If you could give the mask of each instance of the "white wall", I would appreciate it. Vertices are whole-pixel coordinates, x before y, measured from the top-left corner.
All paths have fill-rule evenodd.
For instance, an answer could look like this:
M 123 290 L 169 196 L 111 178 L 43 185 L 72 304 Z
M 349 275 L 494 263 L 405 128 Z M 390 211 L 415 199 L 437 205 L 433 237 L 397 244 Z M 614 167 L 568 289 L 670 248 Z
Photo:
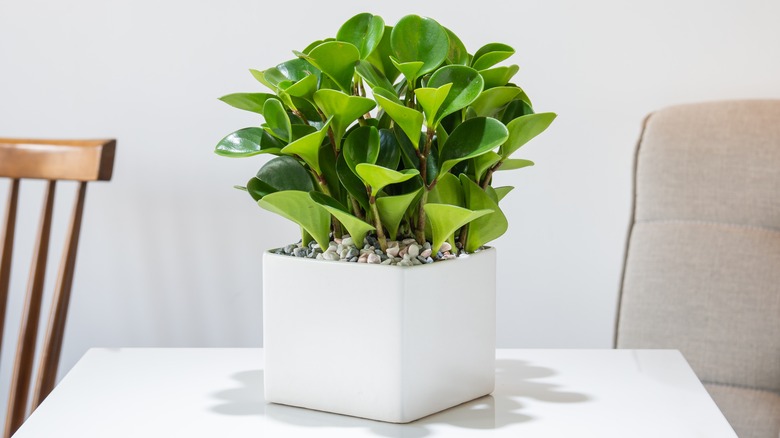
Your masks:
M 90 187 L 61 373 L 69 369 L 88 348 L 128 346 L 261 346 L 261 251 L 297 239 L 297 228 L 258 208 L 230 186 L 244 182 L 267 158 L 232 160 L 214 156 L 212 147 L 224 134 L 259 122 L 252 114 L 232 109 L 215 99 L 230 92 L 261 90 L 246 69 L 265 68 L 291 57 L 290 50 L 303 48 L 312 40 L 333 35 L 342 21 L 368 8 L 392 23 L 409 12 L 433 17 L 459 34 L 471 51 L 490 41 L 506 42 L 518 49 L 513 61 L 522 67 L 517 79 L 532 98 L 538 111 L 556 111 L 560 116 L 549 131 L 526 147 L 524 156 L 537 162 L 537 167 L 497 177 L 498 183 L 518 186 L 505 202 L 511 230 L 494 244 L 499 248 L 498 345 L 504 347 L 610 347 L 629 211 L 632 154 L 644 114 L 680 102 L 721 99 L 780 97 L 780 2 L 765 0 L 731 1 L 693 0 L 630 2 L 616 0 L 366 2 L 298 0 L 294 2 L 147 0 L 6 0 L 0 4 L 0 135 L 26 137 L 116 137 L 119 141 L 114 180 Z M 33 198 L 24 202 L 16 254 L 23 263 L 16 264 L 0 374 L 0 408 L 4 403 L 21 303 L 42 188 L 33 182 L 22 189 Z M 62 219 L 68 212 L 70 201 L 62 201 L 55 212 Z M 0 201 L 5 201 L 7 184 L 0 182 Z

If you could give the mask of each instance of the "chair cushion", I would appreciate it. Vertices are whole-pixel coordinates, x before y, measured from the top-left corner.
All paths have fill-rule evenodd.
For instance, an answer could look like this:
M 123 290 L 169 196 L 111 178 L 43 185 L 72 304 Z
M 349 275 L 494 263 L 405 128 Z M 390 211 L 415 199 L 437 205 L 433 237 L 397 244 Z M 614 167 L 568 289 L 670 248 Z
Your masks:
M 776 392 L 709 383 L 705 383 L 705 387 L 735 431 L 740 438 L 775 438 L 780 437 L 780 394 Z

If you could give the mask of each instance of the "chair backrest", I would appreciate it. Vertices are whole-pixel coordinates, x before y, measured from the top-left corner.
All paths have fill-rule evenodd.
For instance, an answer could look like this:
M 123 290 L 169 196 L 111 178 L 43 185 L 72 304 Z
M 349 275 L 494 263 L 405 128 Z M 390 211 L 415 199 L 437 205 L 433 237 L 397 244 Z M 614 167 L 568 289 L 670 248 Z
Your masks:
M 620 348 L 675 348 L 680 349 L 703 382 L 780 391 L 780 100 L 705 103 L 673 107 L 651 114 L 646 120 L 636 157 L 633 217 L 626 256 L 616 334 L 616 346 Z
M 44 202 L 23 310 L 11 384 L 4 436 L 9 438 L 27 417 L 40 316 L 56 185 L 57 180 L 71 180 L 79 182 L 77 193 L 53 297 L 49 319 L 32 397 L 33 410 L 49 394 L 55 383 L 72 283 L 86 191 L 87 181 L 110 180 L 112 174 L 116 141 L 112 140 L 85 140 L 81 141 L 16 139 L 0 138 L 0 177 L 11 178 L 5 220 L 0 226 L 0 301 L 0 342 L 2 342 L 10 278 L 20 179 L 42 179 L 48 181 L 44 197 Z

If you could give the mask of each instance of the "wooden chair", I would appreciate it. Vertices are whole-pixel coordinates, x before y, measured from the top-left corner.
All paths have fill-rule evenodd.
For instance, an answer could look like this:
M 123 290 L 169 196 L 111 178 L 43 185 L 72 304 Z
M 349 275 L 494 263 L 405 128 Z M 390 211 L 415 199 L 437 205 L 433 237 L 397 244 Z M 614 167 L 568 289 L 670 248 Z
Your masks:
M 85 198 L 87 181 L 109 181 L 112 174 L 116 140 L 40 140 L 0 138 L 0 176 L 11 179 L 5 220 L 0 230 L 2 250 L 0 254 L 0 342 L 2 342 L 10 277 L 20 179 L 43 179 L 48 181 L 23 311 L 11 383 L 4 437 L 8 438 L 17 430 L 27 417 L 41 307 L 49 244 L 56 180 L 80 181 L 53 297 L 51 311 L 32 397 L 32 409 L 38 406 L 54 387 L 60 355 L 73 276 Z

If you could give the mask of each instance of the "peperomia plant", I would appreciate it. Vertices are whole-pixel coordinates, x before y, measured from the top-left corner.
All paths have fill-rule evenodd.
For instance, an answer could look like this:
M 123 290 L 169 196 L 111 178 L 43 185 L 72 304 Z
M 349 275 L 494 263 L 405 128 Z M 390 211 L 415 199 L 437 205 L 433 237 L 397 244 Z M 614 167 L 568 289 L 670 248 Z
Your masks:
M 510 80 L 518 72 L 518 65 L 496 66 L 516 52 L 508 45 L 491 42 L 470 55 L 458 36 L 432 19 L 408 14 L 393 27 L 386 26 L 381 17 L 364 12 L 347 20 L 334 37 L 314 42 L 300 52 L 294 50 L 295 58 L 262 71 L 250 70 L 255 78 L 270 89 L 271 93 L 235 93 L 220 99 L 234 107 L 263 115 L 264 124 L 232 132 L 218 143 L 215 153 L 229 157 L 247 157 L 265 153 L 275 155 L 243 187 L 261 207 L 297 223 L 302 231 L 302 245 L 314 240 L 323 248 L 328 248 L 331 235 L 337 238 L 348 233 L 359 248 L 367 234 L 375 237 L 384 253 L 389 240 L 413 238 L 421 245 L 429 241 L 434 254 L 444 245 L 472 252 L 503 234 L 509 225 L 498 204 L 513 187 L 492 187 L 493 172 L 518 169 L 533 165 L 531 161 L 512 157 L 516 151 L 548 127 L 556 114 L 534 112 L 527 94 Z

